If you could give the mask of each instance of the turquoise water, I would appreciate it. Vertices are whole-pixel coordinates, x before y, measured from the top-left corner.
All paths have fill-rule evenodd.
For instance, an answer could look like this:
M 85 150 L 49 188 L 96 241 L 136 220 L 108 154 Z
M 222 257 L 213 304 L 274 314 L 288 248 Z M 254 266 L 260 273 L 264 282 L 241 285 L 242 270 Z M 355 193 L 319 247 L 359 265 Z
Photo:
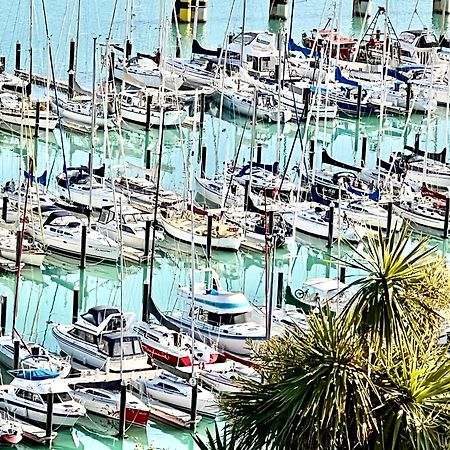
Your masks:
M 75 285 L 83 286 L 80 311 L 99 304 L 123 305 L 123 309 L 140 315 L 143 284 L 149 271 L 142 266 L 126 262 L 122 272 L 119 267 L 90 264 L 81 275 L 76 261 L 51 255 L 46 261 L 42 270 L 25 268 L 21 282 L 18 327 L 26 338 L 41 342 L 56 352 L 57 346 L 51 335 L 51 324 L 71 321 L 72 291 Z M 77 428 L 76 434 L 61 431 L 55 443 L 55 448 L 134 448 L 154 446 L 166 449 L 190 449 L 194 447 L 189 434 L 154 425 L 144 430 L 129 430 L 129 437 L 124 443 L 104 435 L 115 435 L 109 424 L 97 419 Z M 358 161 L 361 153 L 361 139 L 364 134 L 369 140 L 367 163 L 375 165 L 379 136 L 379 118 L 364 119 L 358 124 L 348 118 L 340 118 L 326 125 L 319 124 L 317 139 L 333 156 L 347 162 Z M 36 144 L 5 132 L 0 132 L 0 183 L 17 177 L 20 165 L 26 164 L 26 155 L 34 152 L 38 174 L 47 168 L 53 177 L 62 170 L 62 151 L 59 133 L 52 136 L 49 145 L 42 141 Z M 234 155 L 241 139 L 243 143 L 240 162 L 248 160 L 250 153 L 251 131 L 248 121 L 228 115 L 226 122 L 208 114 L 205 126 L 204 139 L 208 149 L 207 174 L 211 175 L 222 169 L 223 163 Z M 329 253 L 321 243 L 302 241 L 288 251 L 279 251 L 275 261 L 276 271 L 282 271 L 294 289 L 300 287 L 307 277 L 336 276 L 337 268 L 333 256 L 337 256 L 337 245 Z M 264 303 L 264 258 L 260 255 L 242 251 L 237 254 L 214 252 L 212 265 L 221 275 L 225 286 L 230 289 L 243 290 L 250 299 L 259 305 Z M 386 158 L 392 150 L 400 149 L 405 142 L 413 145 L 415 133 L 421 133 L 421 147 L 439 151 L 446 143 L 445 110 L 441 109 L 433 117 L 427 133 L 426 118 L 415 114 L 405 132 L 405 118 L 388 117 L 384 120 L 381 155 Z M 191 267 L 189 248 L 168 240 L 163 248 L 157 251 L 155 263 L 154 297 L 161 306 L 169 309 L 176 306 L 175 292 L 178 285 L 187 283 Z M 78 75 L 81 82 L 90 86 L 93 35 L 105 42 L 111 18 L 114 2 L 110 0 L 82 0 Z M 46 0 L 55 67 L 58 77 L 66 77 L 68 40 L 76 34 L 76 0 Z M 187 159 L 196 137 L 188 127 L 181 130 L 165 131 L 162 179 L 163 186 L 185 194 Z M 8 69 L 14 68 L 14 43 L 20 39 L 23 44 L 22 66 L 27 68 L 28 14 L 28 1 L 9 2 L 0 0 L 0 53 L 6 56 Z M 125 161 L 144 166 L 146 148 L 152 149 L 152 161 L 156 160 L 158 140 L 157 130 L 147 133 L 134 129 L 125 129 L 121 135 L 116 132 L 109 133 L 110 157 L 106 158 L 107 167 L 116 167 Z M 198 37 L 203 45 L 215 48 L 221 44 L 232 7 L 229 30 L 237 32 L 241 24 L 242 1 L 209 0 L 209 21 L 198 27 Z M 134 42 L 136 50 L 150 52 L 159 44 L 159 6 L 143 0 L 135 0 Z M 293 123 L 282 126 L 279 145 L 275 125 L 257 124 L 256 141 L 263 143 L 263 160 L 268 163 L 278 158 L 283 166 L 292 147 L 296 129 Z M 332 1 L 296 1 L 293 31 L 294 39 L 299 40 L 301 33 L 320 26 L 319 21 L 323 15 L 322 26 L 333 11 Z M 40 0 L 35 2 L 33 41 L 33 57 L 36 70 L 44 74 L 47 69 L 46 40 Z M 87 153 L 91 145 L 89 136 L 64 132 L 62 137 L 68 164 L 87 163 Z M 276 20 L 268 24 L 268 1 L 248 0 L 246 29 L 276 29 L 281 25 Z M 407 0 L 396 0 L 390 7 L 392 21 L 399 31 L 408 28 L 415 5 Z M 431 15 L 431 1 L 418 3 L 411 27 L 440 27 L 440 17 Z M 351 0 L 345 0 L 342 7 L 342 27 L 346 33 L 359 33 L 362 19 L 351 19 Z M 125 0 L 120 0 L 112 30 L 112 41 L 123 42 L 125 30 L 124 8 Z M 15 277 L 4 275 L 0 277 L 0 293 L 5 292 L 12 303 Z M 99 133 L 94 157 L 96 164 L 104 160 L 104 133 Z M 191 26 L 183 25 L 179 29 L 183 42 L 183 50 L 187 51 L 192 33 Z M 169 30 L 168 53 L 174 52 L 174 30 Z M 446 243 L 434 238 L 431 243 L 447 254 Z M 292 165 L 300 158 L 300 145 L 295 143 Z M 195 261 L 199 268 L 205 265 L 204 254 L 198 253 Z M 193 165 L 198 169 L 197 154 Z M 95 425 L 96 431 L 86 431 Z M 308 140 L 314 135 L 311 129 Z

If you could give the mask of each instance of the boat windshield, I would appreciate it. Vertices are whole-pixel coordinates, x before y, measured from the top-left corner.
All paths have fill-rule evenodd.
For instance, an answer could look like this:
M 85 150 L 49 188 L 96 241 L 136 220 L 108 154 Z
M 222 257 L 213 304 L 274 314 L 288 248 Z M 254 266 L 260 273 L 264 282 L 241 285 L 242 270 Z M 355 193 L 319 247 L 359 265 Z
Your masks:
M 121 353 L 121 344 L 120 339 L 114 340 L 110 348 L 110 356 L 119 357 L 123 354 L 124 357 L 138 355 L 142 354 L 142 349 L 140 344 L 139 339 L 130 337 L 124 337 L 123 342 L 122 349 Z
M 73 399 L 70 393 L 68 392 L 62 392 L 58 393 L 54 393 L 54 398 L 53 400 L 54 404 L 62 403 L 72 401 Z M 46 404 L 48 400 L 48 394 L 41 394 L 42 399 Z
M 209 324 L 213 326 L 230 325 L 242 324 L 250 322 L 257 323 L 262 323 L 261 316 L 257 314 L 253 311 L 250 311 L 238 314 L 220 314 L 208 311 L 198 308 L 198 319 Z

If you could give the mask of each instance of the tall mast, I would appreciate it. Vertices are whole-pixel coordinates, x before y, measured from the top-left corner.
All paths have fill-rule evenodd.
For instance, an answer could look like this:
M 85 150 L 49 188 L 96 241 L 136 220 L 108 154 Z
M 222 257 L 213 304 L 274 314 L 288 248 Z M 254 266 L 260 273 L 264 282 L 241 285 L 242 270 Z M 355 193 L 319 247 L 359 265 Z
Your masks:
M 75 51 L 74 60 L 74 69 L 75 77 L 76 79 L 77 61 L 78 49 L 79 45 L 80 29 L 80 24 L 81 4 L 81 0 L 78 0 L 77 14 L 77 18 L 76 39 Z
M 33 52 L 32 48 L 33 42 L 32 38 L 33 18 L 33 10 L 34 12 L 33 4 L 33 0 L 30 0 L 29 7 L 29 61 L 29 85 L 30 83 L 29 91 L 29 95 L 31 95 L 32 70 L 33 66 Z
M 90 182 L 92 185 L 93 179 L 93 163 L 95 144 L 95 138 L 96 134 L 95 130 L 96 124 L 96 57 L 97 37 L 94 37 L 93 50 L 93 63 L 92 86 L 92 95 L 91 118 L 91 145 L 89 163 L 89 174 Z M 89 211 L 88 222 L 90 227 L 91 222 L 92 208 L 92 189 L 90 189 L 89 194 Z
M 244 38 L 245 26 L 246 16 L 247 0 L 244 0 L 243 3 L 243 8 L 242 25 L 241 44 L 240 54 L 241 62 L 241 66 L 243 66 L 244 58 Z

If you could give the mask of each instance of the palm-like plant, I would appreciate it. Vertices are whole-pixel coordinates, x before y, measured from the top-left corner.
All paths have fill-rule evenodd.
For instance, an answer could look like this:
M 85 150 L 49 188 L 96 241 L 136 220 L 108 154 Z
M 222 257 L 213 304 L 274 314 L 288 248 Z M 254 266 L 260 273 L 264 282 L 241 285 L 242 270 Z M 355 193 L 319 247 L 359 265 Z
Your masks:
M 332 314 L 324 314 L 310 318 L 310 330 L 307 335 L 298 329 L 288 337 L 275 338 L 266 345 L 256 349 L 256 360 L 265 364 L 266 369 L 262 369 L 267 381 L 263 383 L 247 380 L 244 392 L 227 394 L 222 401 L 226 415 L 239 438 L 240 448 L 247 449 L 311 449 L 352 448 L 359 442 L 367 440 L 369 435 L 376 429 L 376 421 L 373 412 L 373 400 L 377 395 L 372 382 L 368 376 L 366 357 L 352 323 Z M 291 351 L 285 351 L 288 345 Z
M 428 450 L 450 448 L 450 361 L 445 350 L 436 346 L 436 339 L 429 339 L 435 332 L 439 317 L 433 309 L 436 299 L 440 307 L 449 305 L 449 274 L 443 268 L 443 261 L 429 258 L 433 249 L 425 249 L 425 239 L 410 247 L 405 227 L 397 239 L 391 236 L 385 241 L 380 233 L 378 239 L 369 240 L 364 253 L 354 249 L 360 258 L 349 265 L 368 274 L 350 285 L 358 291 L 338 316 L 327 311 L 309 318 L 309 333 L 296 329 L 283 336 L 273 338 L 265 344 L 254 348 L 257 363 L 264 382 L 244 381 L 245 391 L 226 395 L 222 401 L 225 414 L 239 440 L 239 448 L 243 450 L 266 448 L 270 450 L 287 449 L 359 449 L 363 450 L 406 449 Z
M 364 277 L 352 283 L 349 287 L 356 287 L 357 291 L 345 308 L 344 314 L 350 315 L 362 335 L 369 334 L 372 347 L 384 347 L 389 349 L 393 341 L 398 342 L 404 341 L 411 330 L 416 331 L 420 334 L 418 323 L 423 322 L 423 314 L 437 316 L 419 297 L 410 297 L 406 295 L 406 288 L 426 282 L 426 269 L 432 262 L 431 254 L 434 248 L 426 249 L 426 239 L 421 239 L 409 249 L 409 234 L 405 225 L 397 238 L 393 232 L 388 238 L 384 239 L 380 231 L 377 239 L 369 239 L 363 251 L 353 249 L 357 257 L 348 263 L 350 267 L 367 273 Z
M 376 382 L 383 400 L 377 411 L 383 431 L 374 437 L 371 448 L 393 448 L 401 450 L 413 449 L 418 450 L 437 450 L 450 448 L 450 360 L 447 354 L 447 349 L 431 345 L 426 345 L 422 342 L 413 341 L 408 347 L 397 347 L 392 353 L 380 354 L 377 362 L 376 375 Z
M 238 446 L 237 440 L 234 431 L 228 427 L 224 427 L 223 433 L 220 432 L 216 422 L 214 425 L 215 429 L 215 435 L 214 437 L 208 428 L 206 430 L 206 442 L 198 434 L 193 436 L 194 443 L 196 443 L 200 450 L 237 450 Z

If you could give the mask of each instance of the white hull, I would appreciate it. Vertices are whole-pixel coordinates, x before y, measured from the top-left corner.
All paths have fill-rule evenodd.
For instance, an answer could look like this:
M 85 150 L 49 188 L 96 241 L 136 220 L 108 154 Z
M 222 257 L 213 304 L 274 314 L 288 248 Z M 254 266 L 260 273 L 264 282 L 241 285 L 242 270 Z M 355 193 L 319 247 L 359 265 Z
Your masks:
M 444 216 L 439 217 L 431 217 L 431 213 L 427 214 L 426 213 L 422 214 L 415 213 L 404 206 L 393 204 L 393 210 L 405 220 L 409 221 L 417 225 L 435 230 L 442 231 L 444 230 Z
M 132 67 L 128 68 L 125 76 L 122 64 L 116 64 L 114 71 L 115 78 L 121 81 L 125 81 L 129 85 L 140 88 L 146 87 L 158 89 L 163 85 L 162 75 L 160 69 L 148 70 L 149 69 L 140 70 L 139 67 L 134 68 Z M 182 76 L 179 74 L 171 72 L 166 70 L 164 73 L 164 84 L 166 88 L 173 90 L 178 90 L 182 85 L 184 81 Z
M 195 224 L 194 227 L 194 234 L 193 238 L 190 231 L 186 231 L 173 225 L 163 217 L 161 217 L 162 224 L 167 234 L 176 239 L 187 243 L 191 243 L 193 239 L 195 245 L 207 247 L 207 238 L 206 234 L 195 234 Z M 211 239 L 211 244 L 212 248 L 226 250 L 237 251 L 241 245 L 242 237 L 240 236 L 233 236 L 229 237 L 219 237 L 221 238 L 213 237 Z
M 70 194 L 68 189 L 58 184 L 57 189 L 60 197 L 69 202 L 71 202 L 88 207 L 89 205 L 89 190 L 81 189 L 75 185 L 71 185 L 70 190 Z M 96 209 L 101 209 L 101 208 L 114 205 L 114 202 L 112 190 L 104 188 L 96 188 L 92 190 L 92 207 Z M 120 201 L 118 197 L 121 197 L 121 194 L 116 194 L 118 201 Z
M 12 125 L 18 127 L 22 126 L 29 128 L 34 129 L 36 121 L 35 112 L 25 113 L 24 117 L 22 118 L 20 111 L 13 111 L 9 112 L 0 108 L 0 120 L 6 124 Z M 53 118 L 51 117 L 47 119 L 44 111 L 42 116 L 40 116 L 39 121 L 39 129 L 44 130 L 48 129 L 50 131 L 54 130 L 58 124 L 57 118 Z
M 68 236 L 61 232 L 53 232 L 45 228 L 42 234 L 40 225 L 37 222 L 34 226 L 28 227 L 28 231 L 36 240 L 49 248 L 58 252 L 77 257 L 81 256 L 81 232 L 72 233 L 72 236 Z M 115 242 L 110 241 L 108 246 L 99 242 L 95 237 L 91 238 L 92 235 L 96 235 L 98 232 L 88 229 L 86 243 L 86 255 L 88 259 L 100 260 L 114 262 L 118 260 L 120 248 Z M 102 240 L 106 239 L 102 235 Z
M 53 328 L 53 334 L 63 352 L 82 364 L 93 368 L 97 368 L 107 372 L 112 372 L 119 373 L 122 365 L 120 357 L 110 357 L 105 354 L 99 352 L 97 345 L 90 345 L 85 342 L 81 342 L 73 338 L 69 335 L 69 331 L 73 326 L 58 325 Z M 141 357 L 123 357 L 123 372 L 131 372 L 142 369 L 146 364 L 147 357 L 144 353 Z
M 39 356 L 41 353 L 35 358 L 31 357 L 30 352 L 22 345 L 19 346 L 19 368 L 28 369 L 45 369 L 60 373 L 60 377 L 63 378 L 68 377 L 71 367 L 68 360 L 63 360 L 61 357 L 50 355 L 48 359 Z M 14 345 L 12 336 L 10 335 L 0 336 L 0 363 L 8 369 L 13 369 L 14 361 Z M 28 344 L 28 348 L 33 347 L 33 344 Z
M 307 204 L 304 205 L 300 204 L 297 208 L 297 215 L 295 218 L 295 209 L 284 213 L 283 215 L 286 221 L 298 231 L 309 235 L 323 239 L 328 239 L 329 226 L 329 222 L 322 219 L 321 216 L 324 212 L 317 214 L 314 211 L 314 207 Z M 364 235 L 364 231 L 363 227 L 353 227 L 342 225 L 340 231 L 338 220 L 335 216 L 333 230 L 333 239 L 339 239 L 346 240 L 350 242 L 359 242 Z M 337 215 L 337 211 L 335 211 L 335 215 Z
M 201 196 L 211 202 L 217 205 L 221 205 L 225 199 L 226 191 L 223 194 L 218 183 L 207 179 L 203 179 L 195 176 L 196 186 L 196 190 Z M 232 194 L 231 189 L 226 198 L 226 206 L 236 206 L 243 203 L 243 197 L 236 195 Z M 225 185 L 225 189 L 229 188 Z
M 147 118 L 146 111 L 141 108 L 133 107 L 127 107 L 123 105 L 121 107 L 121 115 L 123 120 L 146 126 L 147 122 Z M 177 126 L 183 123 L 187 115 L 187 111 L 183 109 L 181 110 L 165 110 L 164 126 L 168 127 Z M 162 119 L 160 110 L 150 109 L 149 125 L 155 127 L 159 127 Z
M 244 116 L 252 118 L 254 108 L 252 99 L 247 97 L 243 98 L 237 94 L 230 92 L 223 92 L 223 105 L 230 110 Z M 257 119 L 272 122 L 278 122 L 278 120 L 282 123 L 288 122 L 292 117 L 291 110 L 284 107 L 280 108 L 279 112 L 277 108 L 272 108 L 268 109 L 260 105 L 257 105 L 256 112 Z M 220 98 L 220 91 L 218 95 Z

